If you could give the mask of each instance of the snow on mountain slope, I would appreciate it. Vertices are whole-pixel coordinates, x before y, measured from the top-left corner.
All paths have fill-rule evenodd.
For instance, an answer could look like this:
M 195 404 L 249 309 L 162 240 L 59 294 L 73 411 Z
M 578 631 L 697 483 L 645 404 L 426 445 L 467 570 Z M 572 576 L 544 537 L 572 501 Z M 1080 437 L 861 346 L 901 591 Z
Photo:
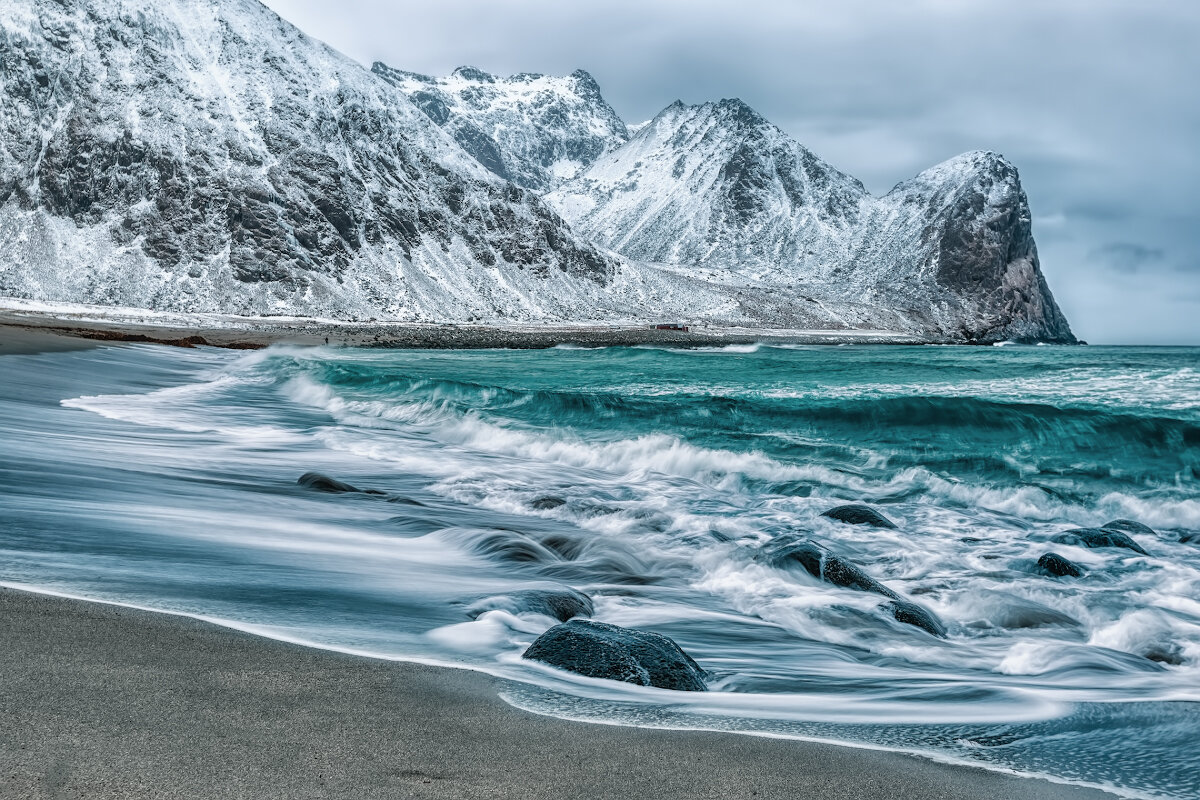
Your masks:
M 168 311 L 422 321 L 687 321 L 775 328 L 875 328 L 953 341 L 1017 338 L 1074 340 L 1040 273 L 1025 196 L 1012 166 L 993 154 L 967 154 L 875 198 L 738 101 L 670 107 L 631 136 L 585 72 L 560 79 L 526 74 L 500 79 L 466 67 L 439 81 L 378 66 L 373 73 L 301 33 L 254 0 L 8 0 L 0 6 L 0 294 L 45 303 L 97 303 Z
M 448 77 L 436 78 L 395 69 L 377 61 L 371 70 L 397 87 L 484 166 L 501 177 L 527 188 L 544 192 L 575 176 L 606 152 L 623 144 L 628 138 L 627 128 L 603 97 L 593 77 L 581 69 L 564 78 L 526 73 L 505 78 L 494 76 L 473 67 L 459 67 Z
M 532 193 L 494 177 L 387 82 L 295 29 L 254 0 L 5 0 L 0 12 L 0 293 L 42 301 L 106 303 L 160 309 L 257 314 L 279 313 L 410 319 L 531 319 L 629 312 L 611 288 L 635 280 L 641 270 L 621 276 L 622 263 L 580 239 Z
M 590 240 L 626 256 L 741 290 L 743 314 L 827 320 L 827 324 L 863 325 L 926 332 L 949 339 L 991 341 L 1011 338 L 1075 341 L 1042 276 L 1031 232 L 1028 203 L 1014 166 L 993 153 L 968 153 L 925 172 L 881 198 L 872 197 L 858 181 L 828 165 L 738 100 L 693 106 L 673 103 L 617 150 L 600 157 L 586 172 L 546 196 L 547 201 Z
M 815 256 L 823 259 L 829 243 L 841 240 L 858 219 L 860 203 L 868 195 L 861 183 L 827 165 L 739 100 L 725 100 L 696 106 L 673 103 L 639 131 L 628 144 L 601 159 L 576 180 L 549 195 L 549 201 L 597 243 L 635 259 L 676 264 L 721 264 L 725 269 L 753 279 L 802 273 L 804 262 Z

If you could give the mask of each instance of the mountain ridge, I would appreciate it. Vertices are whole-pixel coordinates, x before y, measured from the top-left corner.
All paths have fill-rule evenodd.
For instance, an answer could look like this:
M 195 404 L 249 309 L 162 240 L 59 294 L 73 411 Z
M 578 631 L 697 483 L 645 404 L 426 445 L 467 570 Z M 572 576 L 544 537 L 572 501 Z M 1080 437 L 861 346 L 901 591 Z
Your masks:
M 90 302 L 170 311 L 451 322 L 616 322 L 676 320 L 758 328 L 872 328 L 949 341 L 1074 340 L 1040 270 L 1025 195 L 1014 167 L 994 154 L 967 154 L 930 169 L 878 199 L 736 98 L 688 107 L 677 100 L 644 125 L 625 126 L 585 70 L 561 78 L 526 72 L 501 78 L 470 66 L 438 79 L 377 64 L 370 70 L 308 37 L 255 0 L 12 0 L 0 12 L 0 294 L 47 303 Z
M 861 315 L 845 319 L 831 304 L 855 306 L 875 325 L 920 326 L 958 340 L 1029 339 L 1072 342 L 1074 338 L 1044 279 L 1033 240 L 1028 202 L 1015 167 L 999 154 L 976 150 L 944 161 L 876 198 L 858 180 L 829 165 L 738 99 L 690 105 L 675 101 L 637 131 L 624 146 L 602 156 L 577 178 L 546 195 L 547 202 L 587 238 L 628 258 L 677 268 L 688 265 L 703 269 L 709 280 L 745 287 L 764 287 L 830 302 L 831 316 L 852 325 L 863 323 Z

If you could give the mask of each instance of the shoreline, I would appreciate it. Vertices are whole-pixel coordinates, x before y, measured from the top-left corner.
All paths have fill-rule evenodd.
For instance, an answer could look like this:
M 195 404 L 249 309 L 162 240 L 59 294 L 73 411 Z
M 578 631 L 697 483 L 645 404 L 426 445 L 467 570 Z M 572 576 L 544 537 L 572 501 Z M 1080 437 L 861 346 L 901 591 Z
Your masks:
M 0 586 L 0 618 L 6 647 L 0 649 L 0 711 L 9 722 L 0 728 L 0 797 L 325 797 L 530 798 L 652 796 L 668 798 L 785 797 L 831 800 L 864 798 L 1101 800 L 1115 796 L 1102 791 L 939 762 L 895 752 L 745 734 L 642 728 L 568 721 L 519 710 L 498 697 L 508 683 L 480 672 L 356 656 L 269 639 L 189 617 Z
M 379 322 L 357 322 L 283 317 L 276 319 L 204 314 L 180 315 L 101 307 L 47 309 L 0 303 L 0 353 L 20 351 L 5 346 L 5 340 L 42 334 L 91 342 L 142 342 L 184 347 L 209 346 L 233 349 L 260 349 L 275 344 L 427 349 L 543 349 L 561 345 L 587 347 L 650 345 L 693 347 L 765 344 L 821 345 L 858 344 L 891 344 L 910 345 L 936 343 L 927 337 L 890 331 L 864 330 L 787 330 L 701 326 L 688 331 L 654 329 L 650 324 L 504 325 Z

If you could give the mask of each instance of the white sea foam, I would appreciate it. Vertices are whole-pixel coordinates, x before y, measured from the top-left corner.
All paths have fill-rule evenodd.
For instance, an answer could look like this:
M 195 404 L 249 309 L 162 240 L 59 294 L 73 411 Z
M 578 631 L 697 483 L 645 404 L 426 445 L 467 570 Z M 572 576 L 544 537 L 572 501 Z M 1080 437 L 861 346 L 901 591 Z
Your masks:
M 1063 712 L 1072 703 L 1200 699 L 1200 564 L 1176 531 L 1200 528 L 1200 514 L 1185 473 L 1147 488 L 1110 470 L 1047 472 L 1036 451 L 996 452 L 979 474 L 924 466 L 870 440 L 832 438 L 815 423 L 791 429 L 776 419 L 726 448 L 692 436 L 685 426 L 624 427 L 612 395 L 669 398 L 673 392 L 736 397 L 738 381 L 693 375 L 670 387 L 634 375 L 624 384 L 594 388 L 606 400 L 592 419 L 586 397 L 558 423 L 538 406 L 552 390 L 510 387 L 480 371 L 441 381 L 436 376 L 454 356 L 283 349 L 241 357 L 223 370 L 196 371 L 190 384 L 146 392 L 74 398 L 61 404 L 71 425 L 86 425 L 82 410 L 141 427 L 138 443 L 91 461 L 118 470 L 136 447 L 147 456 L 138 497 L 85 494 L 72 503 L 71 514 L 119 521 L 121 535 L 177 543 L 180 564 L 196 553 L 214 553 L 269 586 L 331 594 L 291 610 L 255 606 L 252 593 L 242 598 L 248 616 L 312 641 L 376 652 L 432 655 L 610 703 L 671 703 L 678 713 L 736 719 L 904 723 L 932 715 L 942 720 L 1027 722 Z M 495 609 L 469 621 L 466 609 L 484 595 L 565 584 L 593 595 L 598 620 L 671 634 L 710 671 L 713 692 L 704 697 L 664 698 L 661 691 L 572 676 L 521 661 L 520 652 L 556 619 Z M 938 616 L 949 630 L 944 640 L 894 618 L 883 595 L 837 587 L 761 558 L 764 545 L 784 533 L 812 539 Z M 1051 542 L 1066 527 L 1101 524 L 1119 516 L 1153 525 L 1161 533 L 1132 535 L 1151 555 Z M 366 487 L 419 496 L 423 507 L 390 502 L 388 496 L 325 495 L 293 486 L 297 474 L 313 468 Z M 901 527 L 894 531 L 835 523 L 819 514 L 845 501 L 873 502 Z M 215 480 L 186 484 L 197 496 L 155 490 L 158 475 L 199 466 Z M 1087 570 L 1083 579 L 1056 579 L 1038 572 L 1035 561 L 1051 549 Z M 71 575 L 103 574 L 102 559 L 83 553 L 71 557 Z M 596 359 L 657 359 L 681 369 L 677 355 L 613 352 Z M 275 495 L 224 494 L 256 483 L 269 484 Z M 43 513 L 40 495 L 7 503 Z M 1157 379 L 1186 383 L 1194 377 L 1177 369 Z M 1035 444 L 1049 448 L 1060 430 L 1050 426 Z M 1118 380 L 1107 388 L 1111 402 L 1130 388 Z M 999 392 L 1016 391 L 1017 380 L 1000 379 Z M 954 447 L 932 439 L 911 449 Z M 1054 402 L 1075 403 L 1071 386 Z M 199 560 L 201 574 L 222 573 Z M 712 426 L 737 424 L 719 416 Z

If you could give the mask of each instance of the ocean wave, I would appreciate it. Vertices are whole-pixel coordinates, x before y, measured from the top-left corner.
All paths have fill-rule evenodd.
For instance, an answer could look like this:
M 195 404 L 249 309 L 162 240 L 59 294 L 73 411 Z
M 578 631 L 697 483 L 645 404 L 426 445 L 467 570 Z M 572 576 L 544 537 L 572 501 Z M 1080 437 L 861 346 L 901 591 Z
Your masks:
M 8 452 L 24 463 L 3 506 L 24 511 L 1 553 L 8 573 L 45 585 L 105 587 L 104 592 L 194 609 L 336 647 L 466 664 L 614 707 L 664 708 L 661 694 L 530 666 L 519 654 L 552 620 L 501 608 L 469 616 L 481 597 L 561 585 L 591 594 L 597 619 L 669 634 L 709 672 L 713 692 L 672 705 L 670 713 L 766 730 L 770 723 L 840 725 L 847 737 L 865 739 L 891 725 L 899 742 L 923 741 L 918 717 L 984 725 L 938 742 L 939 752 L 1010 753 L 1008 724 L 1032 738 L 1049 730 L 1094 755 L 1115 744 L 1113 723 L 1073 717 L 1072 707 L 1101 705 L 1111 722 L 1126 705 L 1200 700 L 1200 561 L 1183 533 L 1199 529 L 1197 419 L 1186 394 L 1196 377 L 1188 367 L 1145 354 L 1105 375 L 1093 350 L 1044 348 L 790 350 L 762 347 L 741 354 L 634 350 L 456 353 L 282 348 L 206 361 L 149 380 L 138 369 L 145 352 L 113 350 L 103 370 L 131 370 L 127 388 L 68 399 L 25 420 L 29 405 L 9 401 Z M 890 592 L 919 604 L 945 623 L 944 639 L 895 618 L 884 595 L 833 585 L 763 557 L 781 538 L 809 540 L 853 565 Z M 1066 528 L 1101 525 L 1120 517 L 1155 528 L 1132 536 L 1147 554 L 1052 541 Z M 843 502 L 869 503 L 898 525 L 894 531 L 842 524 L 821 514 Z M 310 469 L 380 492 L 327 494 L 295 484 Z M 1040 572 L 1037 560 L 1052 548 L 1087 573 L 1078 580 Z M 50 451 L 19 431 L 52 429 L 62 452 Z M 100 454 L 81 446 L 105 436 L 121 442 L 120 452 Z M 1133 392 L 1137 375 L 1148 376 L 1149 395 Z M 72 504 L 47 504 L 44 498 L 69 494 Z

